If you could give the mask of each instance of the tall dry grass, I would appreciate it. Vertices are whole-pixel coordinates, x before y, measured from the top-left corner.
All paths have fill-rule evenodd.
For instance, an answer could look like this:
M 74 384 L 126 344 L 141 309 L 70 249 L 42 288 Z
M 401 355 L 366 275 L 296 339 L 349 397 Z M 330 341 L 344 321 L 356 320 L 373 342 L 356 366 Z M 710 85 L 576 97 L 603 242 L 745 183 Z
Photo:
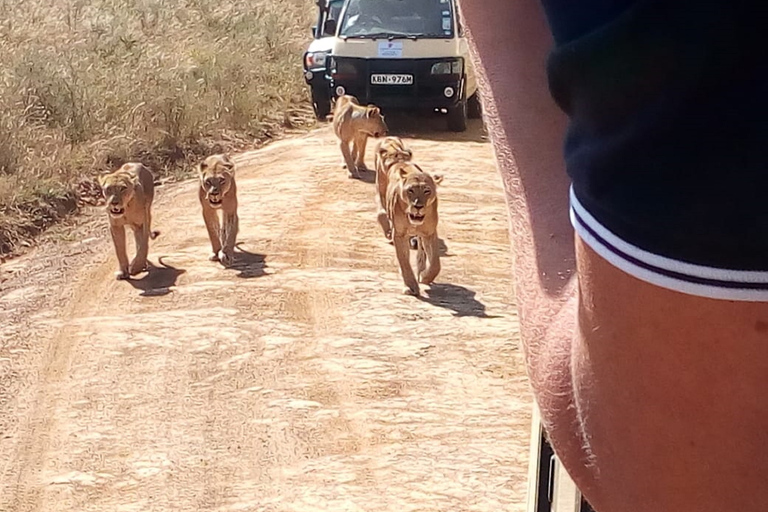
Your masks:
M 0 254 L 11 251 L 17 243 L 75 207 L 75 183 L 82 177 L 108 170 L 128 160 L 139 159 L 159 173 L 176 172 L 207 151 L 220 150 L 216 145 L 225 140 L 261 140 L 292 124 L 311 123 L 301 69 L 301 53 L 307 44 L 313 4 L 308 0 L 0 0 Z

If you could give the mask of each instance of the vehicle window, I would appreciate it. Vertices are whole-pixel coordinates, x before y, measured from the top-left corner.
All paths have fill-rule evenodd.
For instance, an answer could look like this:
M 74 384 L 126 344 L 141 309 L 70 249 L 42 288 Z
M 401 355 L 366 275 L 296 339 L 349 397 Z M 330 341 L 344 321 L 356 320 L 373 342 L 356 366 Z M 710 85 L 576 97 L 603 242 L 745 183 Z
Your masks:
M 401 37 L 446 38 L 452 37 L 454 28 L 451 0 L 349 0 L 339 34 L 344 37 L 384 37 L 388 36 Z
M 329 12 L 328 17 L 329 19 L 338 20 L 339 18 L 340 12 L 343 6 L 344 2 L 343 0 L 338 0 L 329 2 Z

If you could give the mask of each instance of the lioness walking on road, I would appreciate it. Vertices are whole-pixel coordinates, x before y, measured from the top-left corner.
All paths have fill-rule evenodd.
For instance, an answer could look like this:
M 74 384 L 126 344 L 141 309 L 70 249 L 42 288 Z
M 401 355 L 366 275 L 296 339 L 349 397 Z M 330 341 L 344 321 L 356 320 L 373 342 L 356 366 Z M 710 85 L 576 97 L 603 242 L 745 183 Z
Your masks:
M 235 165 L 226 154 L 211 155 L 198 165 L 200 182 L 199 195 L 204 220 L 212 248 L 212 253 L 208 260 L 219 261 L 225 265 L 229 265 L 233 262 L 235 245 L 239 227 L 237 192 L 235 177 Z M 219 218 L 219 210 L 221 214 L 221 222 Z
M 386 209 L 386 198 L 388 182 L 388 174 L 393 164 L 412 161 L 412 151 L 405 146 L 402 140 L 398 137 L 387 137 L 377 144 L 375 155 L 376 189 L 377 220 L 380 225 L 387 240 L 391 241 L 392 237 L 392 227 Z
M 109 220 L 110 231 L 119 265 L 119 270 L 116 274 L 117 280 L 127 279 L 146 270 L 149 245 L 149 239 L 155 239 L 160 232 L 151 230 L 151 208 L 154 196 L 154 181 L 152 173 L 142 163 L 127 163 L 114 172 L 98 178 L 106 203 L 106 208 Z M 127 225 L 135 235 L 136 254 L 133 260 L 129 263 L 127 254 L 125 229 Z
M 431 284 L 440 272 L 441 268 L 439 256 L 439 241 L 437 232 L 438 220 L 438 207 L 437 186 L 442 180 L 442 176 L 432 176 L 411 162 L 399 162 L 392 165 L 387 177 L 386 210 L 392 230 L 392 237 L 402 277 L 406 287 L 403 293 L 419 296 L 419 282 L 423 284 Z M 418 283 L 414 276 L 410 260 L 410 239 L 413 235 L 418 239 L 417 256 L 417 265 Z
M 368 137 L 378 138 L 387 135 L 388 129 L 383 117 L 379 108 L 372 105 L 362 107 L 354 96 L 345 95 L 339 97 L 336 101 L 333 119 L 334 132 L 340 141 L 340 148 L 350 177 L 360 177 L 360 172 L 367 169 L 364 161 L 367 142 Z

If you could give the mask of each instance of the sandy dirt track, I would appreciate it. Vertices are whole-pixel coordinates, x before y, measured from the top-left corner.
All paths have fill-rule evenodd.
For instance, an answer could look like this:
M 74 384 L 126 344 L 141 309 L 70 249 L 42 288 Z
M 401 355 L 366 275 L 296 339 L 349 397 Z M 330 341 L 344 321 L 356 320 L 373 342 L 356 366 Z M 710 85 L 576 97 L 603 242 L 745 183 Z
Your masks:
M 151 244 L 150 259 L 158 268 L 128 283 L 113 280 L 116 263 L 100 211 L 81 221 L 58 240 L 0 268 L 0 512 L 295 511 L 523 511 L 525 500 L 531 396 L 523 372 L 510 279 L 511 263 L 503 192 L 490 147 L 476 122 L 458 141 L 440 132 L 407 139 L 419 164 L 446 177 L 439 190 L 444 271 L 421 300 L 403 295 L 393 248 L 384 241 L 375 219 L 372 183 L 347 179 L 335 141 L 328 127 L 237 157 L 241 228 L 235 266 L 229 270 L 207 260 L 209 248 L 193 181 L 160 188 L 155 205 L 155 226 L 163 235 Z

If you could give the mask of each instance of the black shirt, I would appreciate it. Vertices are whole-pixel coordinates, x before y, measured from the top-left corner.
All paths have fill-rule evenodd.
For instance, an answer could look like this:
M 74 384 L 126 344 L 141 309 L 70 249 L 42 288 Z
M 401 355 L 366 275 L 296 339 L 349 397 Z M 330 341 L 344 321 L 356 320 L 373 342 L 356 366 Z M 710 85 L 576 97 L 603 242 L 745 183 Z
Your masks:
M 556 41 L 548 63 L 550 90 L 556 102 L 571 118 L 565 144 L 566 165 L 578 200 L 601 224 L 622 239 L 652 253 L 690 263 L 736 270 L 768 270 L 768 15 L 768 7 L 755 0 L 542 0 Z

